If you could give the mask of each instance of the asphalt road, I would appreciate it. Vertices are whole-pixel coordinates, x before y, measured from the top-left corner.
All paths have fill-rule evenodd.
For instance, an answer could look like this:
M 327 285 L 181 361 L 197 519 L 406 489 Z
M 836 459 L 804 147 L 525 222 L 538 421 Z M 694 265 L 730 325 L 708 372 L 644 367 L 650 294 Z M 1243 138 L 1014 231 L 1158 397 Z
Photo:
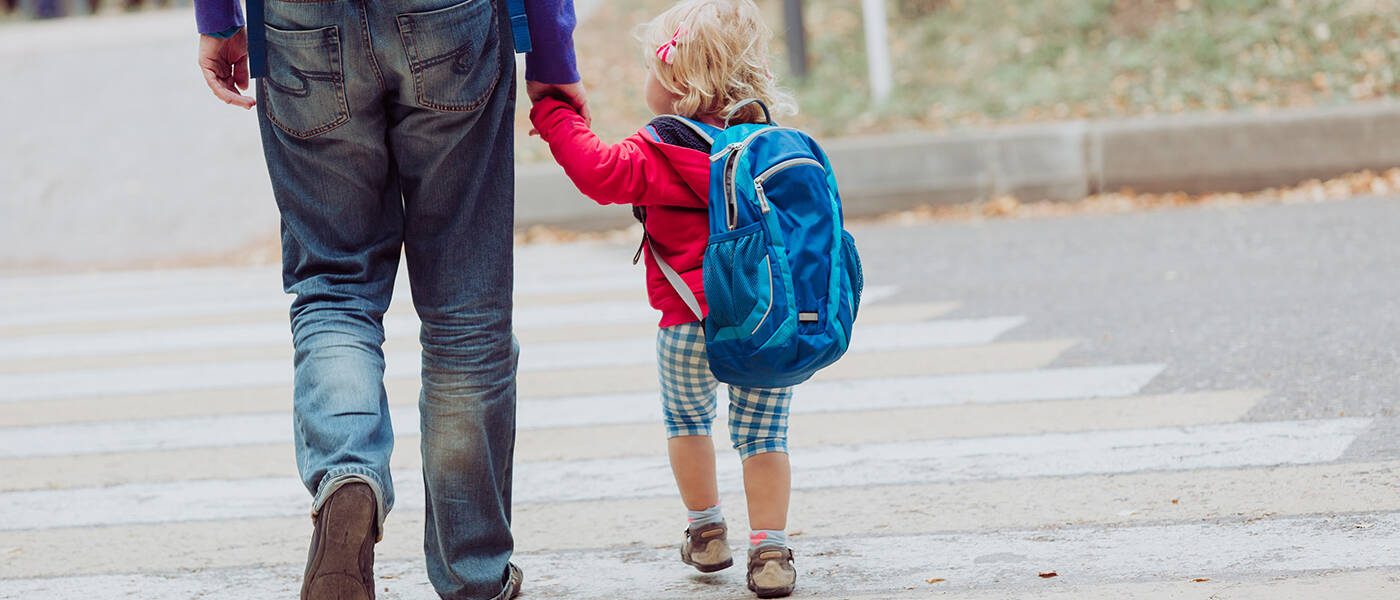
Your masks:
M 866 227 L 855 230 L 861 251 L 870 259 L 870 279 L 902 286 L 896 299 L 957 298 L 963 303 L 956 315 L 1029 314 L 1031 322 L 1006 336 L 1012 339 L 1075 336 L 1084 340 L 1056 361 L 1061 365 L 1165 360 L 1170 366 L 1147 389 L 1153 393 L 1233 388 L 1265 388 L 1271 393 L 1247 418 L 1258 420 L 1359 416 L 1392 417 L 1400 391 L 1400 198 L 1364 198 L 1315 204 L 1203 207 L 1114 215 Z M 1356 450 L 1369 457 L 1398 455 L 1400 444 L 1388 419 Z
M 867 294 L 851 353 L 796 392 L 792 429 L 795 488 L 791 520 L 801 571 L 798 598 L 1305 598 L 1322 588 L 1344 598 L 1394 598 L 1400 570 L 1400 470 L 1392 409 L 1396 388 L 1394 265 L 1400 202 L 1375 198 L 1315 204 L 1207 207 L 1107 216 L 854 226 L 867 273 Z M 295 593 L 310 527 L 290 456 L 290 347 L 276 266 L 0 278 L 0 494 L 0 597 L 276 597 Z M 515 531 L 529 598 L 618 598 L 643 590 L 658 598 L 744 598 L 739 569 L 698 577 L 674 562 L 678 509 L 665 461 L 654 386 L 654 316 L 641 300 L 641 274 L 630 264 L 631 242 L 527 245 L 517 249 L 517 329 L 522 349 Z M 399 501 L 376 553 L 383 598 L 428 598 L 421 562 L 422 508 L 416 444 L 417 323 L 401 292 L 387 319 L 387 387 L 400 451 L 393 457 Z M 722 451 L 721 484 L 732 528 L 745 527 L 736 461 Z

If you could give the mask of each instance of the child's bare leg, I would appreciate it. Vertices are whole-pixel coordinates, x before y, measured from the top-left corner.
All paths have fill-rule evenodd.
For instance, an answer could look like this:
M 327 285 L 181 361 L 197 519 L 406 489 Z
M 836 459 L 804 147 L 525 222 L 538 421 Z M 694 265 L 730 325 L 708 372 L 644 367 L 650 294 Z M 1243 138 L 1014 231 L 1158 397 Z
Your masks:
M 786 530 L 786 520 L 789 506 L 791 478 L 789 455 L 785 452 L 767 452 L 746 458 L 742 463 L 745 491 L 751 530 Z
M 672 470 L 683 502 L 689 511 L 704 511 L 719 504 L 716 475 L 714 442 L 710 434 L 716 411 L 716 389 L 718 385 L 707 367 L 704 331 L 700 323 L 687 323 L 659 329 L 657 340 L 658 360 L 663 410 L 668 439 L 667 446 Z
M 709 435 L 684 435 L 668 438 L 668 452 L 679 492 L 687 510 L 686 540 L 681 544 L 681 560 L 702 572 L 709 573 L 733 566 L 732 553 L 727 541 L 727 528 L 720 510 L 715 470 L 715 452 L 713 440 Z
M 689 511 L 703 511 L 719 504 L 719 499 L 716 479 L 715 450 L 712 438 L 707 435 L 690 435 L 668 438 L 668 452 L 673 473 L 683 502 Z

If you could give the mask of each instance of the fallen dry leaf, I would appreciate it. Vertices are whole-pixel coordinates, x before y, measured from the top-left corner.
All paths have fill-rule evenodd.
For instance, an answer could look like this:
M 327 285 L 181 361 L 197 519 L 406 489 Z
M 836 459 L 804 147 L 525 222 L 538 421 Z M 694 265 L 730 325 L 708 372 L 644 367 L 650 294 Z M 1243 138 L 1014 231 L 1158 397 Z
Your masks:
M 1041 572 L 1037 574 L 1041 578 L 1050 578 L 1057 577 L 1058 573 L 1054 571 L 1050 571 L 1046 572 Z
M 925 579 L 926 583 L 931 584 L 933 584 L 946 581 L 946 579 L 942 578 L 933 578 L 929 579 Z
M 1206 582 L 1211 580 L 1208 578 L 1196 578 L 1191 580 L 1194 582 Z
M 1175 505 L 1175 504 L 1179 504 L 1179 499 L 1175 498 L 1171 500 L 1171 503 Z

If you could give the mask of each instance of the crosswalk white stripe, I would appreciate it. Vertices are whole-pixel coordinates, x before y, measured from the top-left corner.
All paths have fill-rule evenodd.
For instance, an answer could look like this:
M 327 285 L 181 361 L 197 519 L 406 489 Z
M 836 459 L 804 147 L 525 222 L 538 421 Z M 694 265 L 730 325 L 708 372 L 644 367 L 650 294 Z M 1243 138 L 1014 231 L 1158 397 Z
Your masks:
M 212 325 L 153 330 L 135 330 L 82 333 L 56 333 L 16 337 L 0 337 L 0 360 L 109 355 L 174 351 L 198 349 L 282 346 L 290 349 L 292 338 L 289 324 L 284 319 L 277 321 Z M 514 322 L 516 329 L 563 327 L 583 323 L 656 323 L 656 313 L 637 302 L 606 302 L 544 307 L 516 307 Z M 383 324 L 387 335 L 416 337 L 421 324 L 415 315 L 391 314 L 385 316 Z
M 286 339 L 275 343 L 220 346 L 215 344 L 194 345 L 195 336 L 169 336 L 182 349 L 84 354 L 95 350 L 74 337 L 69 351 L 59 356 L 0 360 L 0 374 L 90 370 L 165 364 L 182 364 L 293 357 L 294 349 Z M 635 338 L 654 338 L 658 326 L 654 319 L 627 323 L 571 325 L 539 329 L 517 328 L 514 333 L 523 347 L 533 347 L 538 344 L 593 340 L 613 340 Z M 872 304 L 861 312 L 861 328 L 880 324 L 922 322 L 945 316 L 957 308 L 955 303 Z M 388 329 L 383 350 L 390 353 L 420 349 L 417 322 L 412 322 L 413 329 Z M 86 330 L 80 323 L 65 325 L 68 333 L 83 333 L 104 338 L 110 332 L 136 328 L 94 326 Z M 186 322 L 185 327 L 171 327 L 171 323 L 145 322 L 153 326 L 141 329 L 160 338 L 167 329 L 190 329 L 196 322 Z M 238 325 L 247 330 L 249 324 L 238 324 L 238 319 L 221 319 L 214 317 L 207 324 Z M 63 328 L 50 328 L 44 338 L 60 333 Z M 286 326 L 279 326 L 283 338 L 290 337 Z M 0 334 L 0 345 L 5 345 L 6 337 Z M 19 353 L 28 352 L 21 346 Z M 254 329 L 262 326 L 251 324 Z
M 0 276 L 0 285 L 16 291 L 0 298 L 0 308 L 18 308 L 58 300 L 69 306 L 86 304 L 102 306 L 108 298 L 138 302 L 150 302 L 186 295 L 193 297 L 211 290 L 246 293 L 255 296 L 275 296 L 281 294 L 282 270 L 275 266 L 251 267 L 216 267 L 98 272 L 60 275 Z M 597 260 L 597 254 L 583 253 L 575 246 L 561 253 L 558 247 L 533 249 L 517 248 L 515 254 L 515 290 L 527 293 L 547 293 L 561 289 L 584 290 L 641 286 L 641 271 L 626 260 L 631 251 L 625 248 L 614 256 L 628 255 L 619 260 Z M 406 268 L 402 262 L 396 277 L 395 295 L 407 294 L 409 279 Z
M 0 308 L 8 309 L 41 304 L 57 299 L 73 305 L 85 303 L 97 306 L 107 304 L 104 299 L 129 297 L 132 301 L 149 302 L 184 294 L 198 294 L 208 290 L 243 291 L 258 295 L 279 295 L 282 282 L 281 267 L 274 265 L 241 267 L 208 267 L 110 271 L 68 274 L 0 275 L 0 284 L 7 292 L 0 300 Z M 516 293 L 531 294 L 556 292 L 562 290 L 597 290 L 622 287 L 641 288 L 643 270 L 629 261 L 635 243 L 570 242 L 566 244 L 533 244 L 515 247 L 513 257 Z M 396 277 L 395 296 L 407 295 L 409 279 L 405 261 L 401 261 Z
M 795 453 L 819 446 L 1087 431 L 1199 426 L 1239 421 L 1265 394 L 1259 391 L 1243 391 L 1001 403 L 962 404 L 864 411 L 800 412 L 791 416 L 789 445 Z M 0 491 L 77 488 L 140 482 L 165 482 L 204 478 L 243 479 L 280 476 L 296 478 L 293 443 L 287 441 L 259 444 L 11 458 L 0 458 Z M 659 420 L 641 423 L 517 430 L 515 456 L 517 462 L 594 459 L 665 454 L 663 423 Z M 391 467 L 396 471 L 421 469 L 420 437 L 400 425 Z M 721 456 L 729 456 L 731 440 L 725 419 L 717 419 L 711 436 Z M 208 470 L 192 476 L 190 464 L 211 465 Z
M 177 318 L 185 316 L 261 311 L 286 310 L 290 301 L 283 297 L 243 299 L 212 298 L 194 302 L 104 307 L 75 307 L 64 310 L 47 311 L 43 310 L 16 311 L 0 315 L 0 327 L 7 327 L 61 323 L 73 321 L 113 321 L 132 320 L 156 317 L 167 318 Z
M 1221 597 L 1232 597 L 1239 580 L 1282 575 L 1281 585 L 1302 573 L 1400 566 L 1400 512 L 1335 516 L 1307 516 L 1217 522 L 1156 524 L 1107 529 L 1085 528 L 849 537 L 815 537 L 798 539 L 799 589 L 844 598 L 868 592 L 871 598 L 900 598 L 904 589 L 930 590 L 929 578 L 941 578 L 939 594 L 996 590 L 995 597 L 1042 597 L 1076 586 L 1134 581 L 1139 585 L 1116 585 L 1117 594 L 1063 594 L 1055 597 L 1123 598 L 1194 578 L 1234 581 Z M 698 578 L 678 564 L 674 548 L 618 548 L 519 553 L 513 558 L 525 571 L 525 588 L 532 599 L 608 599 L 637 597 L 642 589 L 649 596 L 705 599 L 736 598 L 744 588 L 744 568 L 735 568 Z M 86 597 L 139 597 L 151 599 L 292 597 L 300 585 L 301 564 L 193 571 L 177 575 L 136 573 L 8 580 L 2 593 L 8 598 Z M 381 597 L 424 600 L 437 597 L 427 582 L 421 559 L 378 561 L 376 568 Z M 1296 597 L 1380 598 L 1365 587 L 1315 584 L 1304 586 Z M 1191 586 L 1181 595 L 1155 595 L 1151 598 L 1205 598 L 1207 586 Z M 1054 581 L 1037 580 L 1037 572 L 1057 572 Z M 1389 580 L 1383 576 L 1364 579 L 1371 587 Z M 1276 593 L 1250 594 L 1252 598 L 1282 598 Z M 1344 588 L 1344 595 L 1328 595 Z
M 114 395 L 221 389 L 289 384 L 292 380 L 292 361 L 281 359 L 175 365 L 136 366 L 111 369 L 0 374 L 0 401 L 39 400 L 102 394 Z M 849 352 L 857 353 L 918 348 L 958 347 L 987 343 L 1024 322 L 1024 316 L 981 319 L 942 320 L 905 324 L 883 324 L 864 327 L 853 339 Z M 628 365 L 655 364 L 655 340 L 634 339 L 536 344 L 521 348 L 519 370 L 523 372 Z M 421 356 L 417 351 L 385 354 L 385 377 L 408 377 L 420 372 Z
M 792 408 L 793 414 L 938 406 L 965 403 L 985 403 L 1127 396 L 1135 393 L 1164 369 L 1163 365 L 1133 365 L 1113 367 L 1087 367 L 1014 372 L 817 382 L 799 385 Z M 210 447 L 284 442 L 291 441 L 290 417 L 285 413 L 278 413 L 0 428 L 0 457 L 13 458 Z M 661 410 L 655 392 L 520 401 L 517 410 L 517 426 L 526 429 L 661 422 Z M 391 407 L 391 419 L 398 435 L 411 435 L 419 431 L 417 405 Z
M 14 426 L 207 416 L 225 414 L 253 414 L 285 411 L 293 392 L 291 384 L 127 395 L 100 394 L 70 398 L 0 401 L 0 424 Z M 1054 339 L 1029 342 L 998 342 L 982 345 L 851 354 L 814 376 L 812 382 L 891 377 L 924 376 L 1042 369 L 1079 341 Z M 659 389 L 654 365 L 628 365 L 609 367 L 521 372 L 517 380 L 518 396 L 525 399 L 557 398 L 562 396 L 653 392 Z M 384 380 L 391 405 L 416 402 L 420 394 L 420 376 L 416 374 Z
M 61 275 L 0 276 L 0 284 L 17 291 L 7 295 L 14 305 L 40 303 L 49 298 L 69 296 L 87 297 L 92 303 L 100 303 L 100 297 L 113 293 L 139 291 L 158 297 L 182 290 L 195 289 L 260 287 L 265 293 L 268 281 L 280 286 L 280 269 L 265 267 L 202 267 L 202 268 L 145 270 L 84 273 Z M 281 291 L 274 287 L 272 293 Z
M 268 299 L 211 299 L 198 302 L 167 305 L 140 305 L 112 308 L 81 308 L 53 314 L 53 318 L 29 318 L 23 315 L 0 315 L 0 326 L 25 325 L 48 322 L 83 321 L 118 321 L 157 317 L 178 319 L 183 316 L 262 311 L 271 316 L 285 315 L 291 301 L 286 296 Z M 642 303 L 617 301 L 588 303 L 558 306 L 553 305 L 517 307 L 514 316 L 518 327 L 548 327 L 584 322 L 610 323 L 654 320 L 653 313 Z M 48 340 L 45 335 L 18 339 L 6 344 L 3 357 L 24 357 L 18 349 L 28 345 L 38 345 L 49 353 L 28 356 L 53 356 L 53 346 L 80 345 L 85 343 L 81 334 L 55 334 Z M 290 325 L 283 319 L 266 321 L 252 333 L 243 333 L 239 339 L 256 335 L 259 343 L 290 342 Z M 397 315 L 386 318 L 386 328 L 416 331 L 418 327 L 417 317 L 410 315 Z M 128 339 L 148 332 L 136 331 L 123 335 L 116 333 L 93 336 L 99 345 L 133 344 Z M 209 333 L 228 335 L 227 328 L 217 328 L 211 331 L 194 330 L 194 334 Z M 180 333 L 179 329 L 160 333 L 160 339 Z
M 53 289 L 13 296 L 0 303 L 0 328 L 38 325 L 78 321 L 122 321 L 156 317 L 177 319 L 192 316 L 265 311 L 274 314 L 285 312 L 291 301 L 290 296 L 280 293 L 280 277 L 275 276 L 251 282 L 239 282 L 232 287 L 223 283 L 206 286 L 188 286 L 155 294 L 137 289 L 124 292 L 99 293 L 83 289 Z M 517 280 L 514 293 L 518 296 L 561 294 L 606 290 L 639 289 L 642 284 L 638 273 L 617 272 L 598 276 L 576 273 L 563 278 L 537 277 Z M 894 289 L 889 286 L 871 286 L 862 297 L 874 301 L 890 295 Z M 396 294 L 400 298 L 409 298 L 406 278 L 401 278 Z M 23 284 L 0 280 L 6 288 L 22 289 Z
M 1226 424 L 1194 427 L 920 441 L 813 448 L 792 457 L 795 489 L 973 480 L 1312 463 L 1335 460 L 1372 420 L 1359 418 Z M 247 480 L 216 480 L 124 485 L 100 488 L 11 492 L 0 494 L 0 505 L 7 508 L 0 529 L 33 529 L 110 524 L 282 516 L 304 512 L 307 494 L 298 482 L 279 477 Z M 644 457 L 525 463 L 515 466 L 516 503 L 560 502 L 674 494 L 674 486 L 665 457 Z M 421 473 L 409 473 L 394 479 L 399 503 L 422 505 Z M 722 462 L 718 473 L 721 491 L 742 490 L 740 471 L 735 464 Z M 217 504 L 202 500 L 218 497 Z
M 214 347 L 233 348 L 279 344 L 290 345 L 292 339 L 289 324 L 268 322 L 231 325 L 220 325 L 149 331 L 121 331 L 90 333 L 64 333 L 8 338 L 0 338 L 0 360 L 27 359 L 188 350 Z M 407 323 L 416 323 L 416 319 L 397 317 L 385 317 L 386 330 L 408 329 Z
M 849 352 L 856 353 L 922 348 L 953 347 L 989 343 L 1008 331 L 1026 323 L 1025 316 L 938 320 L 913 323 L 894 323 L 865 326 L 858 329 L 852 339 Z M 656 352 L 655 339 L 650 337 L 643 339 L 621 340 L 596 340 L 539 344 L 521 348 L 521 368 L 534 364 L 556 368 L 578 368 L 627 364 L 654 364 Z
M 271 315 L 285 314 L 292 298 L 279 292 L 280 279 L 271 279 L 256 289 L 241 293 L 221 287 L 166 294 L 156 298 L 149 298 L 144 294 L 109 297 L 76 292 L 72 295 L 60 295 L 37 298 L 23 306 L 16 306 L 0 315 L 0 327 L 28 326 L 73 321 L 119 321 L 157 317 L 177 319 L 183 317 L 226 313 L 265 312 Z M 539 284 L 516 290 L 517 295 L 560 293 L 635 288 L 639 285 L 636 274 L 599 279 L 559 281 L 553 284 Z M 399 297 L 408 298 L 408 289 L 399 290 Z M 636 302 L 625 304 L 635 310 Z
M 292 296 L 281 293 L 281 279 L 278 274 L 263 278 L 228 281 L 216 280 L 197 285 L 145 287 L 106 290 L 78 289 L 36 289 L 14 284 L 19 293 L 0 298 L 0 308 L 6 311 L 7 317 L 0 325 L 37 324 L 65 318 L 126 319 L 153 313 L 171 316 L 205 314 L 219 311 L 202 306 L 210 302 L 237 301 L 246 311 L 275 309 L 286 310 Z M 579 280 L 578 274 L 557 282 L 541 281 L 516 287 L 516 295 L 527 296 L 609 291 L 634 291 L 641 297 L 640 277 L 630 274 L 613 274 Z M 406 279 L 401 278 L 394 292 L 395 303 L 406 302 L 411 296 Z M 10 285 L 0 278 L 0 284 Z

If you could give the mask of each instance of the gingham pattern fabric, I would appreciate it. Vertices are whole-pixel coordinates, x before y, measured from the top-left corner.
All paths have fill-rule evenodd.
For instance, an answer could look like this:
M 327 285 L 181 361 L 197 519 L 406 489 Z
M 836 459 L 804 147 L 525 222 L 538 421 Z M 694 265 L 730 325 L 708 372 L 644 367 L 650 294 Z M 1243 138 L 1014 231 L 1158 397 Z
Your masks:
M 716 393 L 719 383 L 709 370 L 706 354 L 703 326 L 694 322 L 659 329 L 657 338 L 658 362 L 664 416 L 669 437 L 697 435 L 710 435 L 717 408 Z M 787 427 L 792 388 L 755 388 L 729 386 L 729 427 L 733 446 L 743 458 L 767 452 L 787 452 Z

